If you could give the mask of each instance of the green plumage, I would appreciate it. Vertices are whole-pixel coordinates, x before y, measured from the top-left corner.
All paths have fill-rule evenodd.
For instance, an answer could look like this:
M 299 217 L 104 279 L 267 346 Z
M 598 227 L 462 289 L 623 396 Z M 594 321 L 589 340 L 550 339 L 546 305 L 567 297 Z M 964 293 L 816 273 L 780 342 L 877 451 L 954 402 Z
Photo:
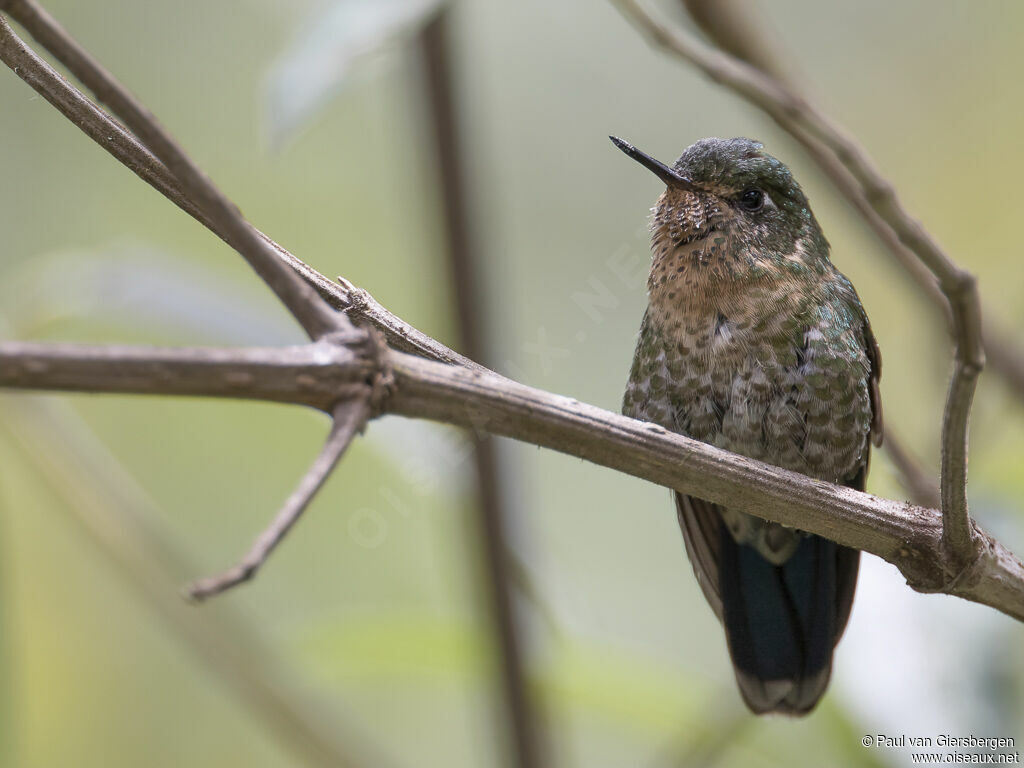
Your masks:
M 798 184 L 785 166 L 748 139 L 704 139 L 689 148 L 670 169 L 623 143 L 619 146 L 664 179 L 668 186 L 652 211 L 652 263 L 648 286 L 649 298 L 623 403 L 624 413 L 725 449 L 831 482 L 863 487 L 871 440 L 882 437 L 878 396 L 879 356 L 865 312 L 850 282 L 831 264 L 826 241 Z M 686 545 L 704 593 L 724 623 L 742 694 L 753 710 L 802 714 L 814 706 L 828 682 L 832 652 L 848 616 L 856 576 L 857 554 L 815 537 L 694 498 L 678 497 L 677 505 Z

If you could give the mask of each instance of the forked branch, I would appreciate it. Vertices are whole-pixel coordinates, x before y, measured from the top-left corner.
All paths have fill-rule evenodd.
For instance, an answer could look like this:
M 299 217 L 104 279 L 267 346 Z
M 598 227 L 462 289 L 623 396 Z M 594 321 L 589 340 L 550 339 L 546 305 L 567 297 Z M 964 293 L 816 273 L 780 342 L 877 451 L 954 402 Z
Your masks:
M 334 409 L 332 426 L 325 444 L 305 475 L 268 527 L 261 532 L 247 553 L 238 564 L 220 574 L 195 581 L 186 591 L 188 597 L 197 601 L 204 600 L 251 579 L 294 525 L 335 467 L 356 434 L 361 431 L 370 415 L 370 397 L 368 389 L 364 396 L 340 402 Z

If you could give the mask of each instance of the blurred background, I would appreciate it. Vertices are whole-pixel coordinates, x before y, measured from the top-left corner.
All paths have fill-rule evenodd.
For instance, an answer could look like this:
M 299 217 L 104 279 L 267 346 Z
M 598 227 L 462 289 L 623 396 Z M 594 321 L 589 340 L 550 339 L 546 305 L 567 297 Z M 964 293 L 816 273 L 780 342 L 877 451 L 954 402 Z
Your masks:
M 305 727 L 332 740 L 359 765 L 500 766 L 504 741 L 495 661 L 472 511 L 472 465 L 459 432 L 390 417 L 372 424 L 257 581 L 198 609 L 179 600 L 182 584 L 233 563 L 285 498 L 319 448 L 328 424 L 319 414 L 281 406 L 174 399 L 4 394 L 0 404 L 0 764 L 15 766 L 276 766 L 337 764 Z M 753 136 L 794 169 L 833 245 L 833 259 L 857 286 L 882 348 L 885 420 L 933 472 L 951 351 L 937 315 L 798 148 L 758 112 L 648 45 L 608 2 L 462 0 L 451 4 L 452 62 L 491 364 L 529 384 L 617 411 L 645 302 L 648 209 L 660 191 L 657 180 L 615 151 L 606 135 L 620 134 L 666 162 L 703 136 Z M 531 445 L 500 444 L 515 553 L 527 587 L 518 606 L 528 630 L 528 670 L 558 766 L 788 766 L 909 764 L 911 749 L 863 748 L 864 734 L 1024 737 L 1024 628 L 981 605 L 911 592 L 894 567 L 866 556 L 850 627 L 839 646 L 831 693 L 811 716 L 799 721 L 749 718 L 740 703 L 720 628 L 704 601 L 687 562 L 668 491 Z M 152 109 L 255 224 L 325 275 L 343 275 L 422 331 L 455 345 L 456 329 L 418 33 L 430 3 L 284 0 L 154 3 L 48 1 L 48 9 Z M 986 306 L 1012 333 L 1024 326 L 1024 285 L 1018 267 L 1019 180 L 1024 176 L 1021 3 L 762 1 L 751 6 L 795 79 L 866 147 L 912 211 L 960 264 L 978 275 Z M 112 160 L 5 68 L 0 74 L 0 338 L 167 344 L 281 344 L 302 341 L 301 332 L 238 256 Z M 1024 553 L 1024 408 L 991 373 L 980 384 L 971 431 L 971 504 L 975 517 L 1017 553 Z M 890 498 L 907 497 L 884 453 L 877 453 L 867 489 Z M 655 9 L 685 25 L 679 4 L 666 0 Z

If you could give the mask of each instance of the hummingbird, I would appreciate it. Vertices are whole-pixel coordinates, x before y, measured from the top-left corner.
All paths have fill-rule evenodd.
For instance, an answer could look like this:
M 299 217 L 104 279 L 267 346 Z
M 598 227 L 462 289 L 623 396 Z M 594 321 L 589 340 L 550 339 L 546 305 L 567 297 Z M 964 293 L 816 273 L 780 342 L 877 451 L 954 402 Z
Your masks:
M 851 282 L 830 262 L 830 248 L 804 194 L 788 167 L 764 151 L 762 143 L 744 138 L 705 138 L 688 147 L 671 167 L 613 136 L 616 147 L 655 174 L 665 185 L 650 218 L 652 262 L 648 280 L 648 300 L 622 406 L 623 413 L 721 448 L 815 478 L 864 490 L 871 445 L 881 444 L 882 423 L 879 393 L 880 355 L 867 315 Z M 860 553 L 827 539 L 674 491 L 674 499 L 687 553 L 705 598 L 722 623 L 741 698 L 754 713 L 807 714 L 828 688 L 834 650 L 845 628 L 852 606 Z

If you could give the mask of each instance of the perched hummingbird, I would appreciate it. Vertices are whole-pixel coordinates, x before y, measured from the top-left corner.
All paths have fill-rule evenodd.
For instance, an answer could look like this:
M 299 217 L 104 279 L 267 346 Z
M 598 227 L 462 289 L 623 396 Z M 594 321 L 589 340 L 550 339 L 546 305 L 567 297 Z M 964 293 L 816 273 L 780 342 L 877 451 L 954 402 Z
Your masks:
M 655 174 L 667 186 L 652 210 L 652 264 L 648 282 L 648 301 L 623 403 L 623 413 L 722 448 L 816 478 L 864 490 L 871 443 L 881 443 L 882 427 L 878 387 L 880 356 L 867 316 L 852 285 L 829 261 L 829 246 L 791 170 L 752 140 L 707 138 L 694 143 L 669 167 L 613 136 L 616 146 Z M 685 545 L 703 594 L 723 624 L 741 696 L 754 713 L 806 714 L 814 707 L 828 685 L 834 648 L 848 622 L 858 569 L 859 552 L 813 535 L 676 492 L 674 496 Z

